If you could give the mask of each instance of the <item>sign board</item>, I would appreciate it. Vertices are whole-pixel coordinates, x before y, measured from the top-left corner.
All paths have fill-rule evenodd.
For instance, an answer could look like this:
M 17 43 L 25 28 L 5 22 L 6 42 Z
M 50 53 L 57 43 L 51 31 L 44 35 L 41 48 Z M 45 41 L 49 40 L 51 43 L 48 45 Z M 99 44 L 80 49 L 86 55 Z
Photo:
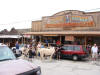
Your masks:
M 30 38 L 32 36 L 30 35 L 22 35 L 26 38 Z
M 64 20 L 65 17 L 63 16 L 55 16 L 53 17 L 48 17 L 46 21 L 46 27 L 54 28 L 55 27 L 61 27 L 61 24 L 64 24 L 65 21 Z
M 94 22 L 92 16 L 84 15 L 66 15 L 66 24 L 64 24 L 66 28 L 66 26 L 93 26 L 94 24 Z
M 92 16 L 82 15 L 66 15 L 66 23 L 73 22 L 71 23 L 75 23 L 78 22 L 76 23 L 84 22 L 88 22 L 93 21 Z
M 47 24 L 55 24 L 64 23 L 64 16 L 55 16 L 53 17 L 49 17 L 47 20 Z
M 74 36 L 65 36 L 65 40 L 68 41 L 74 41 Z
M 55 17 L 57 16 L 48 18 L 47 22 L 46 27 L 51 28 L 57 28 L 60 27 L 58 28 L 63 27 L 61 28 L 68 27 L 89 27 L 94 26 L 93 16 L 92 18 L 92 16 L 84 15 L 68 15 L 64 16 L 59 16 Z

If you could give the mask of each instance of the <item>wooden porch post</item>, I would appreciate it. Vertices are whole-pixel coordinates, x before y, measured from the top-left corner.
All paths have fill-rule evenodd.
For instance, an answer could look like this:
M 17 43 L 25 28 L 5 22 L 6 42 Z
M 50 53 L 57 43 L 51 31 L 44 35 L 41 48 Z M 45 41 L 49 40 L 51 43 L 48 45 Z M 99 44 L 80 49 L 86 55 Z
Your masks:
M 23 34 L 22 36 L 22 45 L 23 43 Z
M 24 45 L 25 43 L 25 37 L 23 37 L 24 41 Z
M 62 41 L 61 36 L 60 34 L 60 43 Z
M 4 40 L 3 38 L 3 42 L 4 44 Z
M 42 41 L 41 34 L 40 36 L 40 43 Z
M 85 48 L 87 44 L 87 37 L 85 35 Z

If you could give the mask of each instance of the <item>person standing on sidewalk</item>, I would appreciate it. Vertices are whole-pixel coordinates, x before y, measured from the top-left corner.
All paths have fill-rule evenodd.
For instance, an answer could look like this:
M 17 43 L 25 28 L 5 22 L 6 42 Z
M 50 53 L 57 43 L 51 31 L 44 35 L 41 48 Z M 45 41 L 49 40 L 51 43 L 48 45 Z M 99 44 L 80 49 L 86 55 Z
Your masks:
M 16 49 L 16 56 L 19 56 L 19 45 L 18 40 L 15 45 Z
M 57 51 L 56 52 L 57 56 L 57 60 L 60 60 L 61 51 L 61 47 L 57 47 Z
M 29 61 L 33 62 L 32 61 L 33 53 L 32 51 L 32 48 L 31 46 L 28 52 L 29 56 Z
M 60 48 L 61 43 L 60 40 L 57 40 L 56 44 L 58 48 L 59 46 Z
M 91 51 L 92 55 L 92 61 L 95 62 L 98 57 L 98 48 L 96 44 L 95 43 L 93 47 L 92 45 Z

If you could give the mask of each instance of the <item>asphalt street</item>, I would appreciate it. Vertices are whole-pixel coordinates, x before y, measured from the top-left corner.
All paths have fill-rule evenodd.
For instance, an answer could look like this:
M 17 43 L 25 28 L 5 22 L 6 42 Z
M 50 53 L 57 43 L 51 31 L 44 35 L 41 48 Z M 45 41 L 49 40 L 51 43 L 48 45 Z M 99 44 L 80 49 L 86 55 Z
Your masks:
M 64 60 L 66 59 L 62 60 L 58 61 L 59 60 L 54 60 L 50 61 L 47 59 L 43 61 L 42 61 L 39 59 L 34 58 L 32 62 L 34 64 L 40 65 L 41 67 L 42 75 L 100 75 L 100 61 L 99 60 L 95 63 L 97 64 L 95 64 L 90 61 L 85 60 L 81 61 L 77 61 L 67 60 L 68 59 Z

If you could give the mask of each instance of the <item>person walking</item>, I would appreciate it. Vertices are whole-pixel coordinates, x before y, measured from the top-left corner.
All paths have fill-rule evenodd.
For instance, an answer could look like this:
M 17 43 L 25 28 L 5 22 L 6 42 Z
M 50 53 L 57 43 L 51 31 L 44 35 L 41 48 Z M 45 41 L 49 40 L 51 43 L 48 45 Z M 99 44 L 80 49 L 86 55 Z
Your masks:
M 60 40 L 57 40 L 56 44 L 58 48 L 59 46 L 60 48 L 61 43 Z
M 16 45 L 16 49 L 19 49 L 19 44 L 17 40 L 15 47 Z
M 45 48 L 42 42 L 41 47 L 41 48 Z
M 18 57 L 20 53 L 19 50 L 19 45 L 18 40 L 15 45 L 16 49 L 16 56 Z
M 32 53 L 32 48 L 30 48 L 28 52 L 29 56 L 29 61 L 31 61 L 32 63 L 33 52 Z
M 98 58 L 98 48 L 96 44 L 95 43 L 93 47 L 92 45 L 91 51 L 92 55 L 92 62 L 95 63 L 97 58 Z
M 48 41 L 46 38 L 45 42 L 47 47 L 48 47 L 49 42 Z
M 57 60 L 60 60 L 61 50 L 61 48 L 59 47 L 57 47 L 56 52 L 57 56 Z
M 36 57 L 38 57 L 39 56 L 38 49 L 41 48 L 41 42 L 39 42 L 36 49 Z
M 37 46 L 37 48 L 41 48 L 41 42 L 39 42 Z
M 91 45 L 89 43 L 86 47 L 87 50 L 90 56 L 91 53 Z

